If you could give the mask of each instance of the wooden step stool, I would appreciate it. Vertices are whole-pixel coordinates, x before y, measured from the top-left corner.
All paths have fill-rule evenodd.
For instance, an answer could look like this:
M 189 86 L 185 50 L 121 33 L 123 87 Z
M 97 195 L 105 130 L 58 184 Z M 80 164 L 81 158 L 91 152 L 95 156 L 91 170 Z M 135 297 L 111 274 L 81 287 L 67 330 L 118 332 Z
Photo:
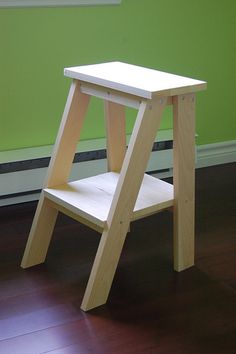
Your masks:
M 93 65 L 65 68 L 64 75 L 73 78 L 44 187 L 38 205 L 22 261 L 22 267 L 26 268 L 44 262 L 56 220 L 59 211 L 102 233 L 100 242 L 82 303 L 81 308 L 85 311 L 106 303 L 112 282 L 129 226 L 131 221 L 139 219 L 170 207 L 174 208 L 174 269 L 178 271 L 184 270 L 194 264 L 194 192 L 195 148 L 195 92 L 206 88 L 205 82 L 119 62 L 112 62 Z M 79 138 L 82 125 L 91 95 L 105 100 L 105 115 L 106 119 L 108 172 L 92 177 L 68 183 L 68 178 Z M 174 169 L 174 184 L 170 184 L 145 174 L 145 170 L 157 131 L 159 127 L 163 110 L 169 104 L 173 104 L 173 115 L 174 145 L 173 149 Z M 137 116 L 127 151 L 126 152 L 125 105 L 138 109 Z

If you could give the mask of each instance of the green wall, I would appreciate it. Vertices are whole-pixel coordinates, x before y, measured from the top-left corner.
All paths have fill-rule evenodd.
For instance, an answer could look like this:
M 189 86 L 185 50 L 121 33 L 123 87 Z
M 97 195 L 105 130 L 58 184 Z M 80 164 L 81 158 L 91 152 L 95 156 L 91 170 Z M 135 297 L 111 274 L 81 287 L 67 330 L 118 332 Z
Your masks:
M 65 102 L 70 81 L 63 76 L 63 67 L 115 60 L 119 60 L 208 81 L 208 90 L 198 94 L 197 107 L 197 122 L 198 144 L 205 144 L 236 139 L 235 95 L 236 63 L 236 43 L 235 39 L 236 27 L 235 15 L 236 11 L 236 0 L 123 0 L 120 6 L 109 6 L 61 8 L 1 9 L 0 14 L 0 151 L 43 145 L 53 144 Z M 83 130 L 82 139 L 88 139 L 104 136 L 104 129 L 101 103 L 95 101 L 90 110 L 89 117 Z M 171 128 L 170 112 L 166 112 L 161 128 Z M 129 111 L 130 122 L 127 129 L 131 129 L 134 113 Z

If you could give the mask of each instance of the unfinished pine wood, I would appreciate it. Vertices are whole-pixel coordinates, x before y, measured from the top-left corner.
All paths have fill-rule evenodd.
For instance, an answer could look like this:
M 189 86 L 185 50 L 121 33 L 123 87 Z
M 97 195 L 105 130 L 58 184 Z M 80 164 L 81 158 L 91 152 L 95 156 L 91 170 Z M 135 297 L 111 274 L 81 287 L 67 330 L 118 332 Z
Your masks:
M 80 91 L 83 93 L 100 98 L 106 101 L 111 102 L 112 102 L 123 105 L 127 107 L 138 109 L 142 100 L 141 100 L 139 96 L 137 96 L 126 93 L 116 90 L 105 87 L 92 84 L 85 82 L 80 82 Z M 167 99 L 167 105 L 172 105 L 172 98 L 170 95 Z
M 122 168 L 109 213 L 107 223 L 108 227 L 103 232 L 92 269 L 81 307 L 85 311 L 103 304 L 106 302 L 111 286 L 112 282 L 130 223 L 131 217 L 137 198 L 148 160 L 157 131 L 160 124 L 162 112 L 166 104 L 166 99 L 162 98 L 161 99 L 153 100 L 147 104 L 146 102 L 141 103 Z
M 105 116 L 106 125 L 107 147 L 107 153 L 108 171 L 120 172 L 123 162 L 126 150 L 126 138 L 125 115 L 125 107 L 119 104 L 107 101 L 104 102 Z
M 42 193 L 41 195 L 34 218 L 31 228 L 31 230 L 28 238 L 21 265 L 24 268 L 30 267 L 44 262 L 46 257 L 52 234 L 57 217 L 58 211 L 50 205 Z
M 89 101 L 89 96 L 82 94 L 79 90 L 79 82 L 73 81 L 71 85 L 66 104 L 52 157 L 50 163 L 47 176 L 45 182 L 45 186 L 57 185 L 66 182 L 69 175 L 78 140 L 79 140 L 80 133 L 83 121 Z M 37 209 L 31 229 L 29 237 L 24 254 L 21 266 L 24 268 L 44 262 L 49 244 L 50 242 L 58 211 L 48 204 L 42 193 Z
M 174 97 L 174 120 L 173 129 L 174 139 L 173 154 L 174 168 L 173 172 L 174 184 L 174 267 L 176 271 L 181 271 L 194 265 L 194 223 L 195 197 L 195 112 L 195 94 L 187 94 Z
M 112 201 L 120 175 L 118 173 L 111 172 L 103 174 L 72 182 L 52 188 L 48 188 L 44 189 L 44 193 L 45 197 L 52 201 L 57 205 L 86 220 L 90 223 L 96 225 L 101 228 L 107 227 L 107 220 Z M 133 212 L 131 216 L 131 220 L 136 220 L 172 206 L 173 204 L 173 185 L 146 174 L 144 176 Z
M 87 226 L 92 229 L 100 233 L 102 233 L 104 228 L 104 225 L 100 226 L 98 224 L 91 222 L 86 218 L 83 217 L 77 213 L 72 211 L 71 208 L 64 207 L 61 203 L 55 202 L 54 202 L 50 199 L 47 198 L 48 204 L 52 207 L 58 210 L 58 212 L 60 212 L 66 215 L 82 224 Z M 46 194 L 43 191 L 44 195 Z
M 85 82 L 80 82 L 80 91 L 83 93 L 102 99 L 106 101 L 124 105 L 125 106 L 137 109 L 139 108 L 141 102 L 140 97 L 129 94 L 119 91 L 111 89 L 107 89 L 106 87 L 96 85 Z
M 64 75 L 75 79 L 109 88 L 145 98 L 150 99 L 157 95 L 160 96 L 172 96 L 190 92 L 195 92 L 206 88 L 206 82 L 197 80 L 163 72 L 130 64 L 119 62 L 111 62 L 109 63 L 105 63 L 75 67 L 65 68 Z
M 205 82 L 118 62 L 113 62 L 65 69 L 65 75 L 74 79 L 71 86 L 44 188 L 32 227 L 22 264 L 25 267 L 44 262 L 58 210 L 102 233 L 100 242 L 82 303 L 81 308 L 86 311 L 106 302 L 125 239 L 131 221 L 147 216 L 174 205 L 174 267 L 178 272 L 189 267 L 194 263 L 194 144 L 195 131 L 194 120 L 194 92 L 207 88 Z M 96 96 L 106 100 L 105 107 L 107 139 L 108 173 L 78 181 L 67 183 L 68 178 L 90 96 Z M 159 127 L 162 113 L 167 104 L 174 104 L 174 202 L 173 198 L 173 186 L 144 174 L 155 136 Z M 138 114 L 126 154 L 124 105 L 138 108 Z
M 73 81 L 71 85 L 67 100 L 59 130 L 52 155 L 45 183 L 45 187 L 55 186 L 66 182 L 70 172 L 72 163 L 76 150 L 77 145 L 79 141 L 82 125 L 84 120 L 90 97 L 87 95 L 80 92 L 78 81 Z

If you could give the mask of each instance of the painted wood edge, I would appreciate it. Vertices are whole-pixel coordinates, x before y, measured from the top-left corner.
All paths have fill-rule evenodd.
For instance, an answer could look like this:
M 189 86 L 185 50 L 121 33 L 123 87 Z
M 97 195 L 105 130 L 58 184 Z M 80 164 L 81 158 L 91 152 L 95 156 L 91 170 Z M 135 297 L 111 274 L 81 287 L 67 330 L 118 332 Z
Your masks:
M 73 79 L 81 81 L 88 82 L 91 84 L 96 84 L 94 85 L 102 86 L 108 88 L 116 90 L 114 91 L 119 91 L 133 95 L 138 96 L 145 99 L 151 99 L 152 95 L 150 91 L 140 89 L 128 86 L 123 84 L 117 83 L 103 79 L 95 77 L 91 75 L 80 73 L 74 72 L 69 68 L 65 68 L 64 71 L 64 76 L 66 76 Z
M 87 6 L 108 5 L 117 5 L 121 3 L 121 0 L 0 0 L 0 8 L 7 8 L 34 7 L 62 7 L 81 6 Z

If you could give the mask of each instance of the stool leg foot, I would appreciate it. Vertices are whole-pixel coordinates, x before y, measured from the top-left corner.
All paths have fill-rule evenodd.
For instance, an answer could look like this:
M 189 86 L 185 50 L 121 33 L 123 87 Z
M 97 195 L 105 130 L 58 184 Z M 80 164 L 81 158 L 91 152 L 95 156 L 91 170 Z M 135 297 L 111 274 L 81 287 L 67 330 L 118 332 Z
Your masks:
M 102 235 L 98 250 L 95 259 L 87 286 L 81 306 L 81 310 L 87 311 L 93 308 L 97 307 L 106 303 L 112 283 L 117 266 L 123 246 L 126 236 L 128 229 L 128 222 L 126 226 L 117 223 L 109 230 L 105 230 Z
M 44 262 L 46 257 L 47 252 L 58 213 L 56 209 L 52 207 L 44 197 L 42 193 L 41 195 L 31 229 L 25 250 L 21 265 L 24 269 Z

